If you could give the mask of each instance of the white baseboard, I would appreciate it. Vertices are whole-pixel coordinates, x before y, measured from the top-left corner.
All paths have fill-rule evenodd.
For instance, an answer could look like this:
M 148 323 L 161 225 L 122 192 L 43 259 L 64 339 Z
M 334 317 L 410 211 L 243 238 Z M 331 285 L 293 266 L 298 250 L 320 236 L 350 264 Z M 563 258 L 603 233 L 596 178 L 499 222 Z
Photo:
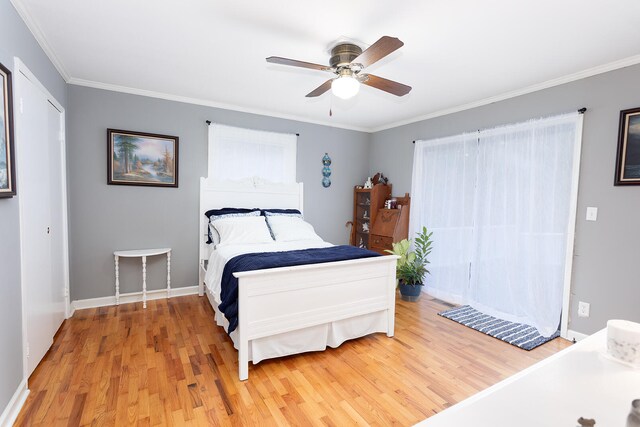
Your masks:
M 106 297 L 103 297 L 72 301 L 70 318 L 76 310 L 81 309 L 111 306 L 116 305 L 116 300 L 115 296 L 110 296 Z M 187 286 L 189 287 L 172 288 L 170 291 L 170 297 L 174 297 L 198 294 L 198 286 Z M 142 291 L 132 293 L 120 294 L 119 304 L 138 302 L 142 302 Z M 154 300 L 167 298 L 167 289 L 155 290 L 147 291 L 147 300 Z
M 588 335 L 571 330 L 568 330 L 566 339 L 576 342 L 580 341 L 588 337 L 590 335 Z
M 21 409 L 24 404 L 29 393 L 29 389 L 27 387 L 27 382 L 26 378 L 21 381 L 18 387 L 8 404 L 0 416 L 0 426 L 12 426 L 18 416 Z

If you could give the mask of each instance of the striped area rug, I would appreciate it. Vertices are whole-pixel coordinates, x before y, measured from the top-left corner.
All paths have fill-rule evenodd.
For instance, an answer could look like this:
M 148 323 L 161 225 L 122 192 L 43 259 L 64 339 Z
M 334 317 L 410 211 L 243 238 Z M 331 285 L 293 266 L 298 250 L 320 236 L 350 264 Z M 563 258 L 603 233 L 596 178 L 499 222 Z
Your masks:
M 534 327 L 528 325 L 510 322 L 487 315 L 480 312 L 468 305 L 458 307 L 438 313 L 438 315 L 449 319 L 503 341 L 526 350 L 531 350 L 559 336 L 560 332 L 559 330 L 550 337 L 544 337 L 540 335 Z

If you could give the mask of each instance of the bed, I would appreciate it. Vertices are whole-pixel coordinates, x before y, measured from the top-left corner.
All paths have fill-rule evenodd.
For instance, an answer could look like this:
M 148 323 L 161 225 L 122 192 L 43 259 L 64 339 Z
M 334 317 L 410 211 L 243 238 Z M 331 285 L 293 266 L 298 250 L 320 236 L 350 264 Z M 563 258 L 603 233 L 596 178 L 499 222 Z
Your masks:
M 238 352 L 239 380 L 248 380 L 249 362 L 257 363 L 262 360 L 310 351 L 318 351 L 338 346 L 344 341 L 379 332 L 391 337 L 394 333 L 396 255 L 366 258 L 247 271 L 233 273 L 238 285 L 237 314 L 237 328 L 229 334 Z M 215 313 L 217 324 L 227 330 L 230 324 L 220 310 L 219 278 L 224 265 L 236 256 L 249 252 L 263 252 L 266 246 L 257 249 L 240 245 L 214 249 L 208 243 L 208 220 L 204 215 L 208 210 L 229 207 L 296 209 L 303 211 L 303 187 L 301 183 L 289 184 L 273 184 L 255 178 L 239 182 L 224 182 L 201 178 L 200 185 L 199 229 L 199 295 L 206 295 Z M 325 242 L 275 242 L 266 250 L 275 252 L 300 249 L 308 247 L 321 248 L 332 245 Z

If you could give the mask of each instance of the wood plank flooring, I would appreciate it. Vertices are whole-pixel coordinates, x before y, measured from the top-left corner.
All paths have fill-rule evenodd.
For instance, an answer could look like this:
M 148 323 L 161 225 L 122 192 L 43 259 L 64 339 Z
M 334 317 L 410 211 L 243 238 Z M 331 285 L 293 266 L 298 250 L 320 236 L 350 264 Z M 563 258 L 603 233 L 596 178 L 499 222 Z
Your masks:
M 215 326 L 213 312 L 206 299 L 193 296 L 151 301 L 145 311 L 140 303 L 79 311 L 61 327 L 49 352 L 29 380 L 30 394 L 16 422 L 17 426 L 114 426 L 305 425 L 330 426 L 361 425 L 412 425 L 570 345 L 568 341 L 556 339 L 528 353 L 436 315 L 448 307 L 424 294 L 418 303 L 397 302 L 395 338 L 377 334 L 350 341 L 335 349 L 265 361 L 249 367 L 249 381 L 241 382 L 237 379 L 237 353 L 222 328 Z

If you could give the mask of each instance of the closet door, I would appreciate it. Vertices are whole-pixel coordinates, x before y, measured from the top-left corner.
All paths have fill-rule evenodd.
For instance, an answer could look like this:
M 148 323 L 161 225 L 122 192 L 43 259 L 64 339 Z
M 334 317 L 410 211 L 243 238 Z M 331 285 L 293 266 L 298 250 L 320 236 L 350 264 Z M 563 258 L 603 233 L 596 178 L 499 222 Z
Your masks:
M 50 228 L 51 274 L 51 287 L 52 305 L 51 309 L 53 334 L 55 333 L 64 320 L 66 311 L 65 300 L 66 266 L 68 262 L 66 254 L 67 249 L 65 236 L 67 232 L 65 225 L 66 198 L 63 192 L 66 182 L 63 173 L 65 163 L 61 129 L 63 129 L 62 116 L 55 106 L 47 101 L 48 131 L 49 175 Z
M 43 92 L 23 74 L 18 73 L 19 112 L 17 119 L 17 130 L 16 153 L 18 157 L 18 176 L 21 231 L 21 249 L 23 304 L 26 337 L 27 375 L 31 374 L 51 346 L 54 335 L 64 318 L 64 269 L 55 253 L 62 251 L 58 248 L 62 230 L 57 224 L 63 216 L 59 189 L 63 172 L 60 161 L 60 113 L 49 101 Z

